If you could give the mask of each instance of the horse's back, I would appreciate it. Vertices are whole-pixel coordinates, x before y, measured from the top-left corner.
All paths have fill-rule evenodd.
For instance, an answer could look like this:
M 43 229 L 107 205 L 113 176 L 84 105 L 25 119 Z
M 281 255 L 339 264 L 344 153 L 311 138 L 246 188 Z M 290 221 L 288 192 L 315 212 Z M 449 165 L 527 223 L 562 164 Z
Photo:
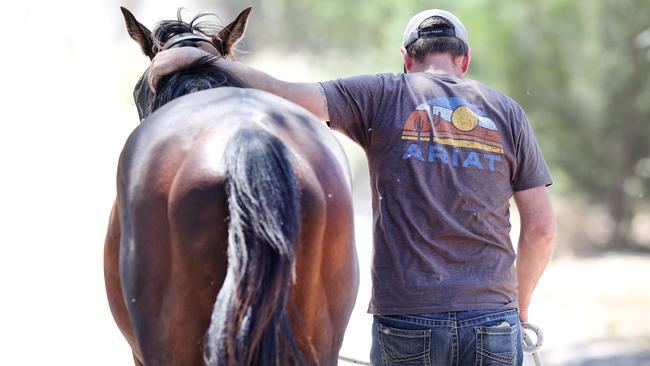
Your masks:
M 216 169 L 217 174 L 223 167 L 223 160 L 214 158 L 222 156 L 226 143 L 235 132 L 243 128 L 264 129 L 277 136 L 288 145 L 289 149 L 313 166 L 321 178 L 319 170 L 324 170 L 335 179 L 346 182 L 346 191 L 350 191 L 350 179 L 345 154 L 337 141 L 325 125 L 304 109 L 279 97 L 259 90 L 235 88 L 218 88 L 190 94 L 177 99 L 162 107 L 148 118 L 136 129 L 127 142 L 120 161 L 139 172 L 128 176 L 135 181 L 130 184 L 139 184 L 140 171 L 148 167 L 156 168 L 156 161 L 176 161 L 187 152 L 199 146 L 207 147 L 201 154 L 210 154 L 210 169 Z M 160 154 L 171 154 L 160 160 Z M 331 165 L 335 165 L 336 173 L 331 170 Z
M 266 132 L 276 136 L 286 145 L 299 190 L 300 222 L 296 269 L 297 280 L 293 297 L 305 326 L 296 328 L 296 334 L 308 333 L 298 343 L 304 351 L 309 338 L 319 357 L 329 363 L 327 352 L 338 349 L 356 294 L 356 256 L 354 251 L 350 183 L 345 157 L 337 141 L 322 123 L 301 108 L 267 93 L 248 89 L 220 88 L 188 95 L 167 104 L 142 123 L 130 137 L 121 156 L 118 178 L 118 203 L 121 226 L 120 255 L 120 276 L 125 303 L 141 352 L 140 359 L 157 364 L 196 364 L 202 362 L 200 351 L 214 302 L 226 274 L 227 228 L 228 208 L 223 155 L 233 135 L 243 129 Z M 355 294 L 346 298 L 340 293 Z

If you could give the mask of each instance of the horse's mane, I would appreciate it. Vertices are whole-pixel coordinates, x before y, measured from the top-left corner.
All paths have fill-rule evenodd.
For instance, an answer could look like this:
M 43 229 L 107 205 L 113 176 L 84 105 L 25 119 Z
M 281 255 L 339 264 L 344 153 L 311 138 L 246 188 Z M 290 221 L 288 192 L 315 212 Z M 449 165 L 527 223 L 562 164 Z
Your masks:
M 189 22 L 185 22 L 182 17 L 182 12 L 185 8 L 179 8 L 177 11 L 177 19 L 173 20 L 164 20 L 157 23 L 152 33 L 155 45 L 159 50 L 171 38 L 177 35 L 188 33 L 200 34 L 211 38 L 216 33 L 223 28 L 213 21 L 204 20 L 205 18 L 210 17 L 219 18 L 216 14 L 210 13 L 200 13 L 193 17 Z M 181 47 L 186 44 L 180 43 Z
M 212 56 L 204 56 L 193 63 L 186 68 L 175 73 L 166 76 L 161 79 L 158 84 L 158 90 L 151 101 L 149 109 L 150 114 L 165 104 L 181 96 L 203 90 L 208 89 L 227 86 L 234 87 L 244 87 L 244 85 L 229 73 L 218 67 L 215 63 L 218 57 Z

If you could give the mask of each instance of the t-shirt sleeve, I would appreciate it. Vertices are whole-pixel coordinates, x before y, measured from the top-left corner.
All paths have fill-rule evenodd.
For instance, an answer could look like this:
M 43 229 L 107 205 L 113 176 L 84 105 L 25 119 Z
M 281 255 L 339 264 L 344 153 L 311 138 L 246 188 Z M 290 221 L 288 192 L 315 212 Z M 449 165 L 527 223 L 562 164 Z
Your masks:
M 365 148 L 369 147 L 373 122 L 376 118 L 381 101 L 384 83 L 383 75 L 364 75 L 347 78 L 321 82 L 326 97 L 330 121 L 330 125 L 333 129 L 341 132 Z
M 521 191 L 541 186 L 547 186 L 552 185 L 553 181 L 531 126 L 522 108 L 515 103 L 514 118 L 516 119 L 515 124 L 519 126 L 515 141 L 516 168 L 513 177 L 513 187 L 514 191 Z

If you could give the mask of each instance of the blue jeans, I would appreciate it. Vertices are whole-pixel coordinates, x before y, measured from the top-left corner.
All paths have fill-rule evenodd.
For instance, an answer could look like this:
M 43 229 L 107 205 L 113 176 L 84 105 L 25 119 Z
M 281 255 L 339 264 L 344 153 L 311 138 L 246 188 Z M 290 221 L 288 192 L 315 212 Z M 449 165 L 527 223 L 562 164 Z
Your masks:
M 372 334 L 371 363 L 375 366 L 405 365 L 412 366 L 471 366 L 522 365 L 523 361 L 521 332 L 517 309 L 506 310 L 468 311 L 409 315 L 374 315 Z

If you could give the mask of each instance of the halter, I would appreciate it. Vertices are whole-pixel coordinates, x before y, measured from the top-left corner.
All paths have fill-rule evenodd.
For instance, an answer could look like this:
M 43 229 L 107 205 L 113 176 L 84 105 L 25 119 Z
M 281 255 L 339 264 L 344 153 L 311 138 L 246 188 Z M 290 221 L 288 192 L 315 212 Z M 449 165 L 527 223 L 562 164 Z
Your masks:
M 186 40 L 201 41 L 210 43 L 212 46 L 212 40 L 208 37 L 202 35 L 191 33 L 184 33 L 173 36 L 161 47 L 161 50 L 166 50 L 181 42 Z

